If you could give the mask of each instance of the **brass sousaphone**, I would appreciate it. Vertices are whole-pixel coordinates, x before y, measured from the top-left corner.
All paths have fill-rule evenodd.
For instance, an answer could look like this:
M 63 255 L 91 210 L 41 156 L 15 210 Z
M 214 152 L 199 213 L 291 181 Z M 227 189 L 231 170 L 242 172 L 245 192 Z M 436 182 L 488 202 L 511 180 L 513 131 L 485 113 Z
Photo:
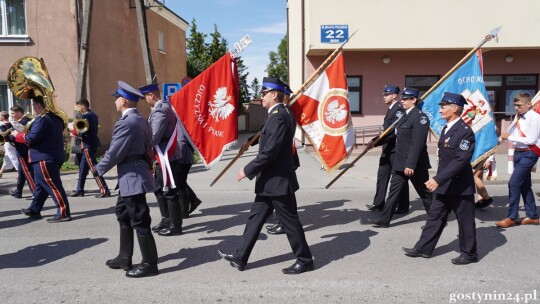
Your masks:
M 65 112 L 56 106 L 54 95 L 54 88 L 49 76 L 48 71 L 43 60 L 36 57 L 27 56 L 19 59 L 13 64 L 9 70 L 7 78 L 7 82 L 11 90 L 16 97 L 22 99 L 32 99 L 38 96 L 42 96 L 43 98 L 45 108 L 43 114 L 48 113 L 54 114 L 63 120 L 64 124 L 64 128 L 67 126 L 68 118 Z M 30 131 L 32 120 L 26 126 L 26 131 Z

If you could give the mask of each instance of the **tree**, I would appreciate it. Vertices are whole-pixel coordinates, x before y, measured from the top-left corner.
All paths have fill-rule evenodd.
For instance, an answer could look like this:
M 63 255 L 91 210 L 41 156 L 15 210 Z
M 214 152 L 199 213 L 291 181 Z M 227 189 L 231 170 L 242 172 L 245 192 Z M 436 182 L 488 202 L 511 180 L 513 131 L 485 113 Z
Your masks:
M 187 76 L 193 78 L 197 76 L 209 66 L 206 55 L 206 48 L 205 39 L 208 35 L 198 32 L 197 29 L 196 21 L 194 18 L 191 25 L 190 36 L 187 40 L 186 44 L 187 52 Z
M 288 44 L 286 35 L 281 41 L 278 47 L 278 51 L 276 52 L 273 51 L 269 52 L 269 58 L 270 62 L 267 67 L 266 72 L 268 73 L 269 77 L 273 77 L 278 78 L 287 83 L 288 83 L 288 51 L 287 46 Z
M 250 87 L 251 93 L 252 91 L 251 99 L 258 99 L 260 94 L 261 86 L 259 83 L 259 80 L 255 77 L 252 81 Z

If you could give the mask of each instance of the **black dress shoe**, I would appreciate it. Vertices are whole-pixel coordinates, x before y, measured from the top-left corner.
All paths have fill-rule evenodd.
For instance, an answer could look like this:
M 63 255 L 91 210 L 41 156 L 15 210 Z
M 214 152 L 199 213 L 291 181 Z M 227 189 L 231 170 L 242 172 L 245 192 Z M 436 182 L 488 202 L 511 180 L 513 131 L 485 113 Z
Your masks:
M 389 228 L 390 223 L 382 221 L 383 220 L 378 220 L 374 221 L 367 221 L 373 224 L 372 227 L 379 228 Z
M 41 218 L 41 214 L 30 209 L 24 208 L 22 210 L 21 208 L 21 213 L 33 219 L 39 219 Z
M 286 274 L 299 274 L 305 272 L 312 271 L 314 270 L 314 266 L 313 262 L 307 263 L 309 264 L 302 265 L 296 262 L 291 266 L 282 270 L 283 273 Z
M 280 225 L 279 223 L 273 223 L 275 224 L 268 225 L 264 228 L 268 229 L 273 229 Z
M 111 193 L 109 192 L 105 192 L 107 193 L 101 193 L 95 196 L 97 198 L 103 198 L 110 197 L 111 195 Z
M 273 235 L 281 234 L 285 234 L 285 232 L 282 226 L 280 225 L 279 225 L 276 227 L 271 229 L 267 229 L 267 233 L 270 234 L 275 234 Z
M 169 227 L 170 223 L 171 222 L 167 219 L 162 219 L 157 225 L 151 228 L 152 231 L 154 232 L 158 232 L 163 229 Z
M 69 216 L 64 217 L 58 216 L 54 216 L 56 217 L 48 218 L 46 221 L 49 223 L 55 223 L 71 221 L 71 217 Z
M 73 197 L 82 197 L 84 196 L 84 192 L 82 191 L 72 191 L 72 193 L 68 196 Z
M 171 226 L 162 229 L 158 231 L 158 235 L 163 236 L 167 236 L 182 235 L 183 233 L 182 231 L 182 227 L 175 226 Z
M 229 261 L 231 266 L 238 269 L 239 271 L 243 271 L 244 270 L 246 265 L 239 261 L 240 260 L 235 259 L 233 255 L 231 254 L 226 254 L 221 251 L 221 250 L 218 250 L 218 254 L 224 259 L 227 261 Z
M 486 207 L 490 206 L 493 202 L 493 198 L 491 197 L 487 199 L 482 199 L 476 202 L 475 207 L 475 208 L 480 209 L 486 208 Z
M 396 214 L 406 214 L 410 211 L 408 210 L 397 210 L 393 213 Z
M 12 191 L 10 193 L 11 196 L 16 198 L 18 199 L 22 198 L 22 194 L 20 192 Z
M 382 211 L 384 207 L 372 204 L 366 204 L 367 209 L 371 211 L 378 210 L 378 211 Z
M 107 266 L 113 269 L 122 269 L 127 271 L 131 269 L 132 267 L 132 258 L 130 257 L 124 257 L 118 256 L 113 259 L 107 260 L 106 263 Z
M 459 256 L 459 257 L 452 259 L 451 262 L 456 265 L 464 265 L 472 263 L 476 263 L 478 260 L 479 259 L 475 258 Z
M 157 266 L 157 264 L 155 264 L 141 263 L 141 264 L 137 266 L 137 267 L 126 272 L 126 276 L 128 277 L 137 278 L 145 277 L 158 275 L 159 273 Z
M 188 215 L 194 212 L 202 202 L 201 200 L 195 197 L 194 200 L 191 201 L 190 207 L 188 213 Z
M 414 248 L 407 248 L 403 247 L 402 250 L 406 253 L 404 254 L 410 257 L 416 257 L 431 258 L 431 255 L 425 254 L 418 251 Z

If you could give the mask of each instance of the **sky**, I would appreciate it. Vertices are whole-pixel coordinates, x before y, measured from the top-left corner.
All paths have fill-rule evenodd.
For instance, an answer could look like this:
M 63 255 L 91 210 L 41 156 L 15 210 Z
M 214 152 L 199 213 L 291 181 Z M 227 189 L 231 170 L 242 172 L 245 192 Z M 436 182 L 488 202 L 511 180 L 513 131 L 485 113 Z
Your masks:
M 286 0 L 165 0 L 164 4 L 191 25 L 193 19 L 195 19 L 198 32 L 210 35 L 214 30 L 214 23 L 218 28 L 218 32 L 227 40 L 229 48 L 248 33 L 253 41 L 241 54 L 248 73 L 248 86 L 255 77 L 261 82 L 266 75 L 265 70 L 269 62 L 268 52 L 277 50 L 279 44 L 286 34 Z M 186 33 L 189 37 L 189 28 Z M 209 36 L 206 41 L 209 42 Z

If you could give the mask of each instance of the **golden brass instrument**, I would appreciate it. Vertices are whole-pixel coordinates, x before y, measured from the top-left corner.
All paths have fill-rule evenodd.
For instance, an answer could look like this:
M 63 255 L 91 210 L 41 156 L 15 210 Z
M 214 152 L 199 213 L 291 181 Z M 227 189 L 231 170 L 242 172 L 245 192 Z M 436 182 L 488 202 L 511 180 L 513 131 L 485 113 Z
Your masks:
M 7 137 L 8 139 L 8 137 L 11 133 L 12 131 L 8 129 L 9 130 L 3 131 L 5 132 L 0 132 L 0 145 L 2 145 L 6 142 L 8 142 Z
M 89 128 L 89 124 L 88 120 L 82 118 L 78 118 L 74 121 L 73 126 L 73 127 L 79 134 L 87 132 Z
M 26 99 L 32 99 L 38 96 L 42 96 L 43 98 L 45 108 L 43 114 L 48 113 L 54 114 L 62 119 L 64 123 L 64 128 L 68 125 L 68 118 L 66 113 L 56 106 L 54 95 L 54 87 L 50 79 L 47 69 L 43 60 L 36 57 L 27 56 L 19 59 L 12 65 L 8 72 L 7 82 L 12 92 L 17 98 Z M 29 132 L 33 119 L 25 127 L 26 131 Z

